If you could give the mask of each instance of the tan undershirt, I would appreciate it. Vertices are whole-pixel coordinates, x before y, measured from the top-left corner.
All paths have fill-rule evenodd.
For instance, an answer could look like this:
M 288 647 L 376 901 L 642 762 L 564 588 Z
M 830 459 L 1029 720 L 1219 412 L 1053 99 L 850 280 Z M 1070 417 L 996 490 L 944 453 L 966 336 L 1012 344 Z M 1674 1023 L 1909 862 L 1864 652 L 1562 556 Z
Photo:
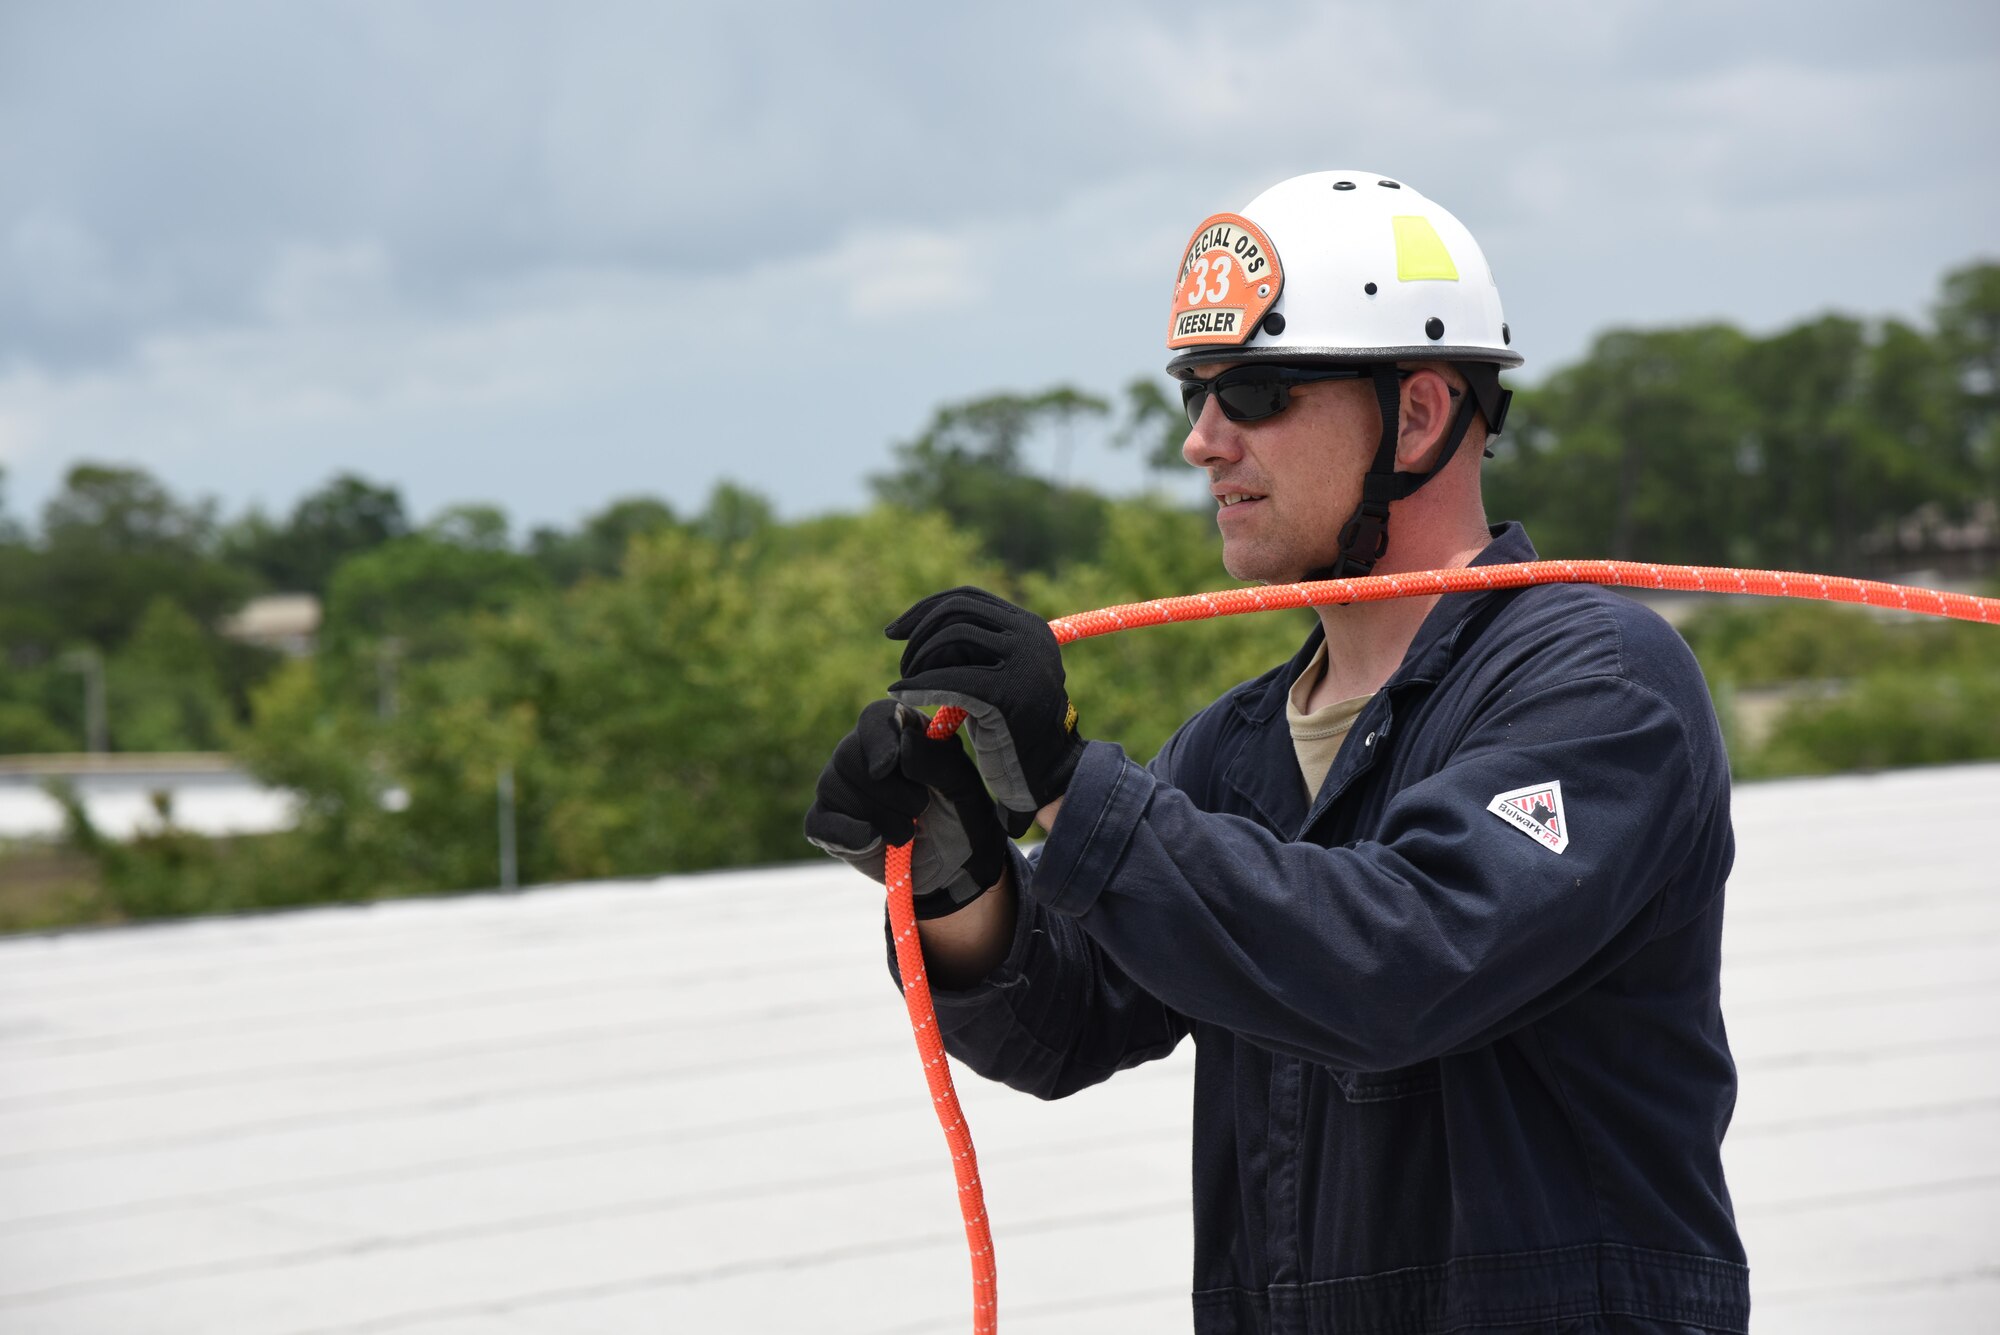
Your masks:
M 1286 716 L 1309 801 L 1314 800 L 1349 729 L 1372 696 L 1366 695 L 1331 703 L 1309 714 L 1302 712 L 1302 706 L 1322 677 L 1326 666 L 1326 648 L 1323 641 L 1311 660 L 1295 682 L 1287 697 Z

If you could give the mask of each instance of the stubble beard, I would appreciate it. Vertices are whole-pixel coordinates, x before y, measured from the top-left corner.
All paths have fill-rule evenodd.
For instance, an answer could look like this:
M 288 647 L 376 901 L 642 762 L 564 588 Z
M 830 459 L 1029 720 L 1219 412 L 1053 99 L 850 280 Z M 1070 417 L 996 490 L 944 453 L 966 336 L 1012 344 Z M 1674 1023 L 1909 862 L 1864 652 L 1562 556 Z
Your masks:
M 1291 540 L 1279 544 L 1243 543 L 1234 551 L 1230 542 L 1224 539 L 1223 567 L 1231 577 L 1240 581 L 1271 585 L 1294 583 L 1304 579 L 1309 572 L 1330 563 L 1331 557 L 1316 563 L 1304 544 Z

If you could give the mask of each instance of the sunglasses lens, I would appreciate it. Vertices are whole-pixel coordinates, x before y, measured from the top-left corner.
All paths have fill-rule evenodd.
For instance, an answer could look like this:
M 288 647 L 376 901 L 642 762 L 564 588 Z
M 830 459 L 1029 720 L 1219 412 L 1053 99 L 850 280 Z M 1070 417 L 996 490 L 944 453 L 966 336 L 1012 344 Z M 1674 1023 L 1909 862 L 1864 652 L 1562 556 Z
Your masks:
M 1276 379 L 1246 379 L 1216 386 L 1215 392 L 1226 417 L 1235 421 L 1257 420 L 1275 415 L 1285 407 L 1287 402 L 1287 387 Z
M 1288 406 L 1290 385 L 1321 380 L 1360 378 L 1361 372 L 1339 370 L 1304 372 L 1279 368 L 1238 368 L 1207 381 L 1180 381 L 1183 405 L 1191 427 L 1197 424 L 1210 394 L 1215 394 L 1225 418 L 1233 421 L 1253 421 L 1275 416 Z
M 1180 387 L 1185 412 L 1191 427 L 1198 423 L 1209 392 L 1209 387 L 1206 383 L 1182 381 Z

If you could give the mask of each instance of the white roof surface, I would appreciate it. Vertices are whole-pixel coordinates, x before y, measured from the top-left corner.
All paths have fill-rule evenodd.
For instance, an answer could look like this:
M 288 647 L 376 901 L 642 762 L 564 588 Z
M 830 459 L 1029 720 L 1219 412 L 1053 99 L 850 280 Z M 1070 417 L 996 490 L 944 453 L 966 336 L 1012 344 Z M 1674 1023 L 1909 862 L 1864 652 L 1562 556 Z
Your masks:
M 947 1160 L 883 958 L 873 887 L 832 864 L 0 941 L 0 1329 L 12 1334 L 551 1335 L 560 1332 L 949 1332 L 969 1329 L 968 1271 Z M 1724 1002 L 1743 1080 L 1727 1161 L 1754 1272 L 1756 1332 L 1991 1331 L 2000 1324 L 2000 765 L 1746 787 L 1737 796 L 1741 852 L 1730 894 Z M 1044 1104 L 959 1074 L 985 1174 L 999 1252 L 1002 1330 L 1059 1333 L 1187 1328 L 1187 1050 L 1060 1104 Z

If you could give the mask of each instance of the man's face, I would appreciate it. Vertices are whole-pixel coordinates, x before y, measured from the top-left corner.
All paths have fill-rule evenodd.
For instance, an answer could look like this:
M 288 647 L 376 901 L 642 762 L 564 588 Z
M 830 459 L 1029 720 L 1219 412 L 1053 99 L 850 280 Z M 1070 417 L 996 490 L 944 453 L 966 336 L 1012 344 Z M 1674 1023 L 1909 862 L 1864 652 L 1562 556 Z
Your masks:
M 1266 583 L 1292 582 L 1332 562 L 1337 554 L 1339 530 L 1359 501 L 1361 480 L 1375 451 L 1380 427 L 1371 384 L 1366 380 L 1339 380 L 1292 386 L 1289 405 L 1274 417 L 1244 422 L 1229 421 L 1211 394 L 1183 447 L 1183 458 L 1208 474 L 1224 545 L 1223 566 L 1236 579 Z M 1220 362 L 1195 367 L 1197 376 L 1208 378 L 1236 363 Z

